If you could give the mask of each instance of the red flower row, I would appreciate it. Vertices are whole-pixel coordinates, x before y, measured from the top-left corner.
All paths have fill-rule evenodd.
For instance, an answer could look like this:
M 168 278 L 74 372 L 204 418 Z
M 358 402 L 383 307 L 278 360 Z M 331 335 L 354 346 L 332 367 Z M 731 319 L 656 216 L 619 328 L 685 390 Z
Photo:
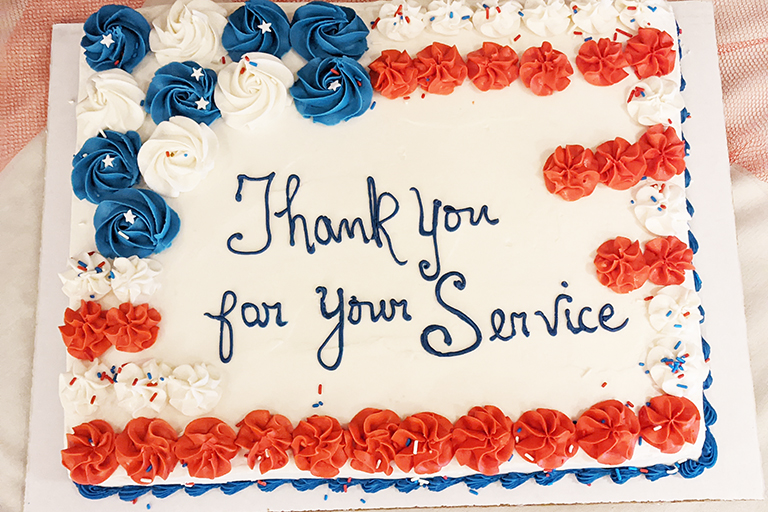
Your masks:
M 591 40 L 586 42 L 580 47 L 576 60 L 576 65 L 589 84 L 600 86 L 608 86 L 619 82 L 629 75 L 623 68 L 630 66 L 634 68 L 636 76 L 641 79 L 653 76 L 663 76 L 669 74 L 674 68 L 676 57 L 674 49 L 674 40 L 668 33 L 652 28 L 640 28 L 639 33 L 627 41 L 626 49 L 622 49 L 622 44 L 603 37 L 600 41 Z
M 644 176 L 659 181 L 665 181 L 685 171 L 685 147 L 673 128 L 658 124 L 649 128 L 634 145 L 620 137 L 606 142 L 597 147 L 594 152 L 579 145 L 569 145 L 558 147 L 547 160 L 543 169 L 545 184 L 550 193 L 556 194 L 569 201 L 574 201 L 591 194 L 599 182 L 617 190 L 625 190 L 637 184 Z
M 123 352 L 138 352 L 152 346 L 156 341 L 159 329 L 157 325 L 161 319 L 161 315 L 147 304 L 135 306 L 128 302 L 122 304 L 118 307 L 103 311 L 98 303 L 81 301 L 81 307 L 77 310 L 67 308 L 64 317 L 64 325 L 58 327 L 69 354 L 78 359 L 92 361 L 112 346 Z
M 624 237 L 608 240 L 599 247 L 594 261 L 599 282 L 618 293 L 627 293 L 640 287 L 648 280 L 655 284 L 664 286 L 682 284 L 685 279 L 685 271 L 694 269 L 692 262 L 693 252 L 687 245 L 674 236 L 658 237 L 646 243 L 644 252 L 640 251 L 639 241 L 632 242 Z
M 96 485 L 104 481 L 121 465 L 138 484 L 150 484 L 156 476 L 165 480 L 179 461 L 186 466 L 190 476 L 211 479 L 227 474 L 231 469 L 231 461 L 242 448 L 252 470 L 258 461 L 260 474 L 286 466 L 290 449 L 297 467 L 321 478 L 334 478 L 348 460 L 354 470 L 392 475 L 395 466 L 405 473 L 435 474 L 455 457 L 459 464 L 487 475 L 498 474 L 500 464 L 509 460 L 515 451 L 526 460 L 546 470 L 559 468 L 580 449 L 602 464 L 616 465 L 631 459 L 639 437 L 665 453 L 676 453 L 687 443 L 694 443 L 699 433 L 700 412 L 687 398 L 664 395 L 653 398 L 635 414 L 630 407 L 616 400 L 603 401 L 586 410 L 575 423 L 563 413 L 548 408 L 526 411 L 515 423 L 495 406 L 474 407 L 453 424 L 443 416 L 426 411 L 402 419 L 392 411 L 369 408 L 359 412 L 344 429 L 334 417 L 312 416 L 302 421 L 294 428 L 287 418 L 262 410 L 252 411 L 238 425 L 238 432 L 217 418 L 198 418 L 189 423 L 181 437 L 162 419 L 135 418 L 118 435 L 106 421 L 96 420 L 74 427 L 74 433 L 67 435 L 68 447 L 62 451 L 62 462 L 76 483 Z

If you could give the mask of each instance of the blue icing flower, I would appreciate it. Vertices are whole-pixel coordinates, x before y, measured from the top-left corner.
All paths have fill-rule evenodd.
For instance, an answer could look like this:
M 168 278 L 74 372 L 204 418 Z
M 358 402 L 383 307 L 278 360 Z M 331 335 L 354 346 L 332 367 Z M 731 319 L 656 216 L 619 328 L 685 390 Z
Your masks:
M 107 258 L 136 256 L 143 258 L 167 249 L 179 231 L 180 221 L 176 212 L 170 208 L 160 195 L 150 190 L 132 188 L 115 192 L 99 204 L 94 215 L 95 238 L 98 251 Z
M 84 25 L 85 36 L 81 40 L 81 45 L 84 49 L 86 60 L 90 67 L 96 71 L 102 71 L 114 68 L 120 68 L 130 73 L 148 52 L 151 27 L 144 17 L 129 7 L 117 5 L 105 5 L 87 19 Z
M 73 168 L 71 179 L 74 192 L 79 199 L 85 199 L 92 203 L 97 204 L 114 192 L 132 187 L 139 181 L 140 173 L 137 161 L 137 155 L 141 145 L 140 135 L 134 131 L 130 131 L 125 134 L 109 130 L 104 130 L 105 137 L 98 136 L 88 139 L 72 160 Z
M 249 0 L 230 15 L 222 36 L 222 43 L 233 61 L 239 61 L 245 53 L 255 52 L 268 53 L 281 58 L 290 48 L 290 24 L 286 14 L 279 6 L 268 0 Z
M 362 115 L 371 106 L 373 91 L 369 76 L 361 65 L 354 60 L 346 57 L 313 59 L 298 71 L 298 78 L 290 90 L 299 113 L 306 118 L 312 118 L 314 122 L 331 125 Z
M 173 62 L 162 67 L 157 70 L 148 88 L 144 106 L 156 124 L 178 115 L 187 117 L 199 123 L 210 124 L 221 115 L 214 101 L 214 91 L 217 80 L 217 74 L 212 70 L 206 69 L 194 62 Z
M 315 1 L 298 8 L 295 13 L 290 31 L 290 38 L 291 44 L 295 51 L 305 59 L 347 56 L 358 60 L 368 48 L 366 38 L 369 32 L 367 26 L 352 9 L 320 1 Z

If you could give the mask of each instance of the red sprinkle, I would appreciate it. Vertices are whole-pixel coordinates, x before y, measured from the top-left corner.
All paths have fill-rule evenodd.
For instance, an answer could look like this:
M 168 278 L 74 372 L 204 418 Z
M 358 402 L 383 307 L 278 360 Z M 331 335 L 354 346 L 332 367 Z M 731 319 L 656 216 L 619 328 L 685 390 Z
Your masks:
M 688 317 L 690 314 L 690 312 L 687 312 L 683 313 L 684 318 L 685 317 Z
M 119 66 L 119 62 L 121 61 L 118 60 L 116 61 L 115 61 L 114 65 L 117 66 Z
M 705 361 L 705 363 L 709 363 L 710 362 L 710 358 L 706 358 Z
M 138 380 L 138 378 L 135 378 L 132 384 L 132 386 L 135 386 L 137 384 Z
M 601 387 L 605 388 L 607 386 L 607 382 L 603 382 L 601 386 Z
M 520 39 L 521 35 L 522 34 L 518 34 L 513 40 L 515 42 Z
M 648 296 L 644 298 L 644 301 L 649 301 L 653 299 L 655 297 L 651 296 Z
M 613 37 L 613 41 L 616 41 L 617 39 L 617 33 L 614 33 Z
M 319 384 L 318 387 L 318 394 L 322 394 L 322 384 Z
M 690 355 L 691 354 L 687 353 L 682 356 L 685 358 L 690 357 Z
M 410 23 L 410 20 L 408 16 L 405 16 L 406 23 Z
M 343 487 L 343 491 L 345 494 L 348 490 L 348 488 L 346 484 L 344 484 Z
M 98 265 L 97 264 L 97 268 L 101 268 L 105 265 L 106 261 L 102 262 Z
M 634 404 L 630 401 L 627 401 L 627 406 L 631 407 L 629 408 L 634 408 Z
M 147 384 L 147 387 L 155 387 L 159 384 L 157 382 L 153 383 L 152 384 L 151 382 Z
M 680 379 L 684 378 L 684 374 L 679 374 L 678 377 L 678 379 Z
M 166 151 L 166 157 L 170 157 L 170 152 L 168 151 Z
M 426 95 L 424 94 L 426 93 L 422 93 L 421 98 L 424 99 Z
M 93 395 L 90 401 L 91 406 L 95 401 L 96 397 L 97 396 Z
M 664 210 L 667 208 L 666 205 L 662 205 L 664 204 L 660 205 L 660 207 L 663 211 Z
M 77 377 L 73 377 L 69 383 L 69 386 L 72 386 L 77 379 Z
M 87 271 L 87 268 L 78 265 L 77 267 L 78 269 L 83 271 Z
M 243 57 L 246 62 L 250 62 L 250 60 L 248 56 L 246 55 Z
M 629 38 L 631 38 L 633 37 L 632 34 L 630 34 L 622 30 L 617 28 L 616 31 L 616 32 L 625 36 Z
M 333 74 L 336 75 L 340 75 L 339 71 L 334 68 L 333 68 L 329 71 Z
M 258 479 L 257 484 L 261 486 L 265 486 L 267 485 L 266 482 L 262 481 L 263 480 L 259 480 Z
M 573 34 L 576 35 L 583 35 L 583 32 L 579 31 L 574 31 Z
M 490 19 L 489 18 L 489 16 L 490 8 L 488 7 L 485 8 L 486 14 L 486 20 Z
M 377 17 L 376 21 L 375 19 L 374 21 L 371 28 L 374 29 L 375 29 L 377 25 L 380 20 L 381 19 Z
M 240 69 L 240 74 L 244 74 L 245 73 L 245 69 L 244 67 Z
M 395 16 L 399 16 L 402 15 L 402 5 L 401 3 L 398 7 L 398 8 L 395 13 Z
M 410 100 L 410 96 L 406 96 L 402 98 L 405 100 Z
M 150 399 L 150 400 L 148 401 L 153 402 L 156 397 L 157 397 L 157 393 L 154 393 Z
M 222 64 L 225 64 L 226 62 L 226 57 L 223 56 L 221 59 Z
M 132 501 L 132 504 L 136 504 L 138 500 L 138 498 L 134 498 Z
M 647 474 L 649 472 L 648 469 L 644 468 L 640 468 L 639 471 L 644 474 Z
M 628 5 L 627 10 L 631 10 L 632 11 L 636 10 L 636 7 L 634 6 L 629 6 Z

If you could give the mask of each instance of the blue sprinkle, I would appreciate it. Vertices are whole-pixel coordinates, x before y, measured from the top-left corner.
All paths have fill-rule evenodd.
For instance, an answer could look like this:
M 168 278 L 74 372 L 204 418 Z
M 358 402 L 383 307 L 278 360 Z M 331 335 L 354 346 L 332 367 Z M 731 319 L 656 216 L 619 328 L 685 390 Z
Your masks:
M 683 341 L 678 341 L 674 347 L 674 350 L 677 350 L 680 346 L 682 342 Z
M 650 407 L 651 405 L 651 403 L 650 402 L 646 402 L 646 406 Z
M 114 279 L 115 277 L 114 273 L 111 270 L 108 276 L 110 279 Z
M 677 384 L 677 387 L 684 388 L 682 389 L 687 389 L 688 387 L 687 385 L 681 384 Z
M 605 424 L 606 423 L 605 419 L 602 419 L 601 422 L 603 424 Z
M 642 437 L 639 437 L 638 440 L 638 446 L 642 445 Z
M 101 379 L 102 378 L 102 374 L 101 372 L 97 372 L 97 378 Z
M 164 377 L 160 377 L 160 381 L 164 381 Z
M 410 438 L 408 438 L 405 445 L 406 447 L 410 446 L 410 445 L 412 441 Z
M 655 196 L 651 196 L 651 200 L 655 203 L 657 202 L 657 198 L 656 200 Z
M 366 500 L 361 498 L 360 501 L 361 503 L 365 504 L 366 502 Z
M 489 9 L 489 6 L 486 4 L 482 4 L 482 7 L 485 9 Z
M 460 19 L 465 20 L 466 20 L 470 18 L 470 17 L 471 16 L 468 15 L 464 16 Z
M 318 408 L 319 406 L 319 404 L 317 403 L 313 404 L 312 405 L 313 408 Z
M 508 460 L 509 461 L 511 461 L 513 457 L 513 456 L 512 454 Z
M 326 495 L 328 494 L 324 495 L 324 500 L 327 501 L 328 499 L 328 495 Z
M 376 101 L 373 101 L 371 105 L 370 110 L 373 110 L 374 109 L 376 105 Z
M 147 378 L 151 380 L 152 380 L 152 375 L 151 373 L 147 373 Z
M 634 23 L 635 21 L 635 19 L 630 19 L 630 23 Z
M 682 328 L 682 325 L 680 324 L 674 324 L 674 327 L 677 328 Z
M 186 463 L 182 463 L 182 467 L 187 467 L 187 464 Z
M 87 264 L 83 262 L 78 260 L 78 265 L 83 267 L 86 268 L 87 268 L 88 265 Z
M 588 37 L 583 40 L 586 42 L 590 41 L 594 38 L 590 37 Z
M 321 406 L 323 406 L 324 405 L 322 401 L 320 401 L 317 403 Z
M 522 429 L 520 426 L 517 430 L 517 433 L 519 433 L 523 430 Z
M 152 469 L 152 465 L 150 464 L 146 470 L 146 472 L 150 472 Z
M 664 210 L 660 207 L 657 207 L 657 211 L 661 212 Z
M 647 179 L 647 176 L 643 176 L 642 178 L 641 176 L 641 181 L 643 181 Z
M 670 317 L 672 315 L 672 311 L 671 310 L 667 312 L 666 317 Z
M 95 267 L 95 270 L 97 274 L 99 274 L 103 272 L 103 269 L 100 267 Z
M 650 373 L 648 369 L 647 371 L 646 369 L 645 374 L 649 374 Z
M 151 505 L 149 504 L 146 505 L 147 510 L 151 509 Z
M 469 489 L 469 492 L 474 495 L 478 495 L 479 494 L 476 490 L 472 489 Z
M 641 362 L 637 364 L 639 364 L 639 366 L 644 366 L 646 365 L 642 362 Z
M 655 12 L 657 8 L 658 7 L 652 6 L 648 6 L 649 9 L 653 12 Z
M 434 15 L 433 17 L 430 18 L 430 21 L 434 21 L 435 19 Z
M 258 63 L 250 61 L 249 60 L 249 64 L 255 67 L 259 66 L 258 65 Z
M 92 438 L 89 438 L 88 440 L 89 444 L 93 444 L 93 442 Z
M 95 295 L 90 295 L 90 298 L 93 299 L 95 298 Z
M 144 106 L 144 100 L 141 100 L 140 102 L 140 106 Z
M 641 90 L 641 96 L 644 97 L 645 97 L 645 92 Z
M 522 18 L 524 15 L 525 14 L 521 11 L 519 11 L 518 13 Z
M 635 204 L 634 200 L 632 200 L 631 199 L 630 204 Z
M 449 14 L 449 18 L 452 19 L 454 17 L 454 13 L 451 11 Z

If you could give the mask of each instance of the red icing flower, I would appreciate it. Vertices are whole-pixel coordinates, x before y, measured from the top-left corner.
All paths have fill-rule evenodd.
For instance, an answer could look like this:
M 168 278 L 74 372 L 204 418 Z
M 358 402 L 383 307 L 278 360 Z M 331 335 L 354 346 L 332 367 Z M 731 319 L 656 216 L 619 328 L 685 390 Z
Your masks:
M 653 28 L 639 28 L 638 34 L 628 40 L 625 52 L 628 61 L 635 69 L 636 76 L 641 79 L 653 76 L 663 76 L 669 74 L 674 68 L 676 58 L 673 37 L 666 32 Z
M 155 343 L 159 329 L 157 325 L 161 319 L 160 315 L 154 308 L 149 308 L 148 304 L 142 304 L 134 307 L 129 301 L 116 308 L 110 309 L 106 314 L 107 327 L 105 331 L 105 335 L 118 351 L 127 352 L 138 352 L 150 347 Z
M 301 421 L 294 431 L 291 447 L 293 451 L 296 465 L 301 470 L 308 471 L 316 477 L 327 478 L 335 477 L 347 460 L 347 456 L 345 452 L 346 436 L 337 419 L 327 416 L 319 416 L 315 415 Z
M 597 254 L 594 261 L 597 271 L 597 276 L 600 283 L 618 293 L 627 293 L 642 286 L 648 278 L 650 270 L 645 260 L 638 241 L 632 242 L 628 239 L 620 236 L 615 239 L 606 241 L 597 250 Z
M 461 57 L 456 46 L 451 47 L 435 41 L 431 46 L 426 47 L 418 53 L 414 63 L 418 71 L 417 78 L 419 86 L 424 90 L 431 93 L 443 95 L 450 94 L 458 86 L 462 84 L 467 76 L 467 66 Z
M 570 83 L 569 76 L 573 74 L 573 69 L 565 54 L 552 48 L 550 42 L 544 41 L 541 47 L 532 47 L 526 50 L 520 60 L 520 76 L 525 86 L 531 89 L 533 93 L 539 96 L 548 96 L 555 92 L 564 90 Z
M 115 453 L 115 434 L 111 426 L 103 420 L 95 420 L 73 427 L 74 434 L 66 434 L 68 447 L 61 451 L 62 463 L 70 472 L 71 479 L 78 484 L 89 485 L 96 485 L 103 482 L 112 475 L 118 465 Z
M 176 431 L 165 420 L 140 417 L 131 420 L 121 433 L 117 435 L 115 442 L 115 451 L 118 462 L 135 482 L 141 484 L 147 484 L 152 482 L 156 476 L 164 480 L 168 477 L 178 460 L 174 452 L 174 447 L 177 440 Z
M 234 444 L 248 451 L 247 458 L 248 466 L 253 469 L 257 461 L 261 461 L 259 465 L 259 471 L 263 474 L 272 469 L 278 469 L 284 467 L 289 461 L 287 450 L 291 447 L 293 427 L 289 419 L 279 414 L 273 415 L 268 410 L 256 410 L 251 412 L 238 424 L 239 430 Z
M 614 42 L 607 38 L 602 38 L 598 41 L 592 40 L 583 43 L 575 60 L 577 67 L 588 83 L 598 86 L 607 86 L 615 84 L 626 78 L 628 74 L 624 69 L 628 64 L 626 57 L 623 52 L 621 43 Z
M 371 81 L 373 88 L 387 98 L 392 99 L 408 95 L 417 88 L 417 70 L 412 59 L 406 51 L 401 52 L 397 50 L 384 50 L 379 58 L 374 61 L 369 65 Z
M 671 126 L 665 129 L 663 125 L 657 124 L 647 130 L 638 142 L 646 160 L 646 176 L 658 181 L 665 181 L 676 175 L 682 174 L 685 169 L 685 149 L 684 144 L 677 135 L 675 129 Z
M 608 400 L 596 404 L 581 415 L 576 424 L 576 433 L 579 447 L 594 459 L 603 464 L 614 465 L 620 464 L 632 458 L 637 441 L 640 429 L 638 418 L 630 408 L 616 400 Z
M 519 76 L 518 63 L 518 57 L 515 51 L 508 46 L 504 46 L 491 42 L 484 42 L 481 49 L 471 52 L 467 56 L 468 77 L 479 90 L 483 91 L 503 89 L 511 84 Z
M 104 353 L 111 345 L 104 332 L 107 325 L 99 303 L 81 301 L 81 306 L 77 311 L 67 308 L 64 317 L 64 325 L 58 327 L 69 354 L 78 359 L 92 361 Z
M 523 413 L 519 419 L 514 423 L 512 431 L 515 439 L 515 449 L 526 461 L 534 463 L 546 470 L 550 470 L 560 467 L 578 451 L 575 436 L 575 427 L 570 418 L 561 412 L 549 409 L 537 409 Z
M 453 457 L 453 450 L 451 440 L 451 432 L 453 425 L 444 417 L 434 413 L 422 412 L 408 417 L 402 421 L 399 428 L 393 435 L 393 440 L 396 452 L 395 463 L 402 471 L 407 472 L 413 470 L 418 474 L 436 473 L 450 462 Z
M 495 406 L 472 407 L 467 415 L 463 416 L 455 423 L 452 435 L 452 442 L 457 461 L 463 466 L 467 466 L 486 475 L 496 475 L 499 471 L 499 465 L 509 460 L 514 450 L 514 439 L 512 435 L 512 420 Z
M 347 428 L 350 434 L 349 441 L 346 448 L 352 468 L 369 473 L 382 472 L 390 476 L 393 471 L 393 463 L 395 456 L 395 447 L 392 440 L 392 436 L 400 424 L 400 418 L 394 411 L 366 408 L 358 413 L 350 422 Z
M 219 419 L 208 417 L 195 419 L 188 424 L 183 434 L 178 440 L 173 452 L 182 463 L 186 464 L 190 476 L 211 479 L 227 474 L 231 469 L 230 460 L 236 456 L 238 449 L 235 443 L 236 433 L 231 427 Z
M 600 182 L 615 190 L 626 190 L 638 183 L 644 175 L 646 166 L 644 157 L 639 144 L 631 144 L 623 138 L 619 137 L 614 140 L 603 143 L 595 149 L 595 157 L 597 161 L 597 167 L 600 174 Z
M 578 145 L 559 146 L 547 160 L 543 170 L 546 188 L 551 193 L 556 194 L 569 201 L 573 201 L 589 195 L 593 192 L 600 178 L 597 168 L 597 162 L 591 150 Z
M 691 270 L 695 268 L 692 264 L 693 252 L 687 245 L 674 236 L 658 237 L 646 243 L 644 257 L 650 268 L 649 280 L 653 283 L 659 285 L 678 285 L 683 283 L 685 279 L 685 270 Z
M 700 413 L 694 404 L 686 398 L 667 395 L 661 395 L 651 399 L 650 404 L 642 407 L 639 412 L 640 434 L 645 441 L 665 453 L 677 453 L 685 443 L 694 444 L 698 436 L 700 425 Z

